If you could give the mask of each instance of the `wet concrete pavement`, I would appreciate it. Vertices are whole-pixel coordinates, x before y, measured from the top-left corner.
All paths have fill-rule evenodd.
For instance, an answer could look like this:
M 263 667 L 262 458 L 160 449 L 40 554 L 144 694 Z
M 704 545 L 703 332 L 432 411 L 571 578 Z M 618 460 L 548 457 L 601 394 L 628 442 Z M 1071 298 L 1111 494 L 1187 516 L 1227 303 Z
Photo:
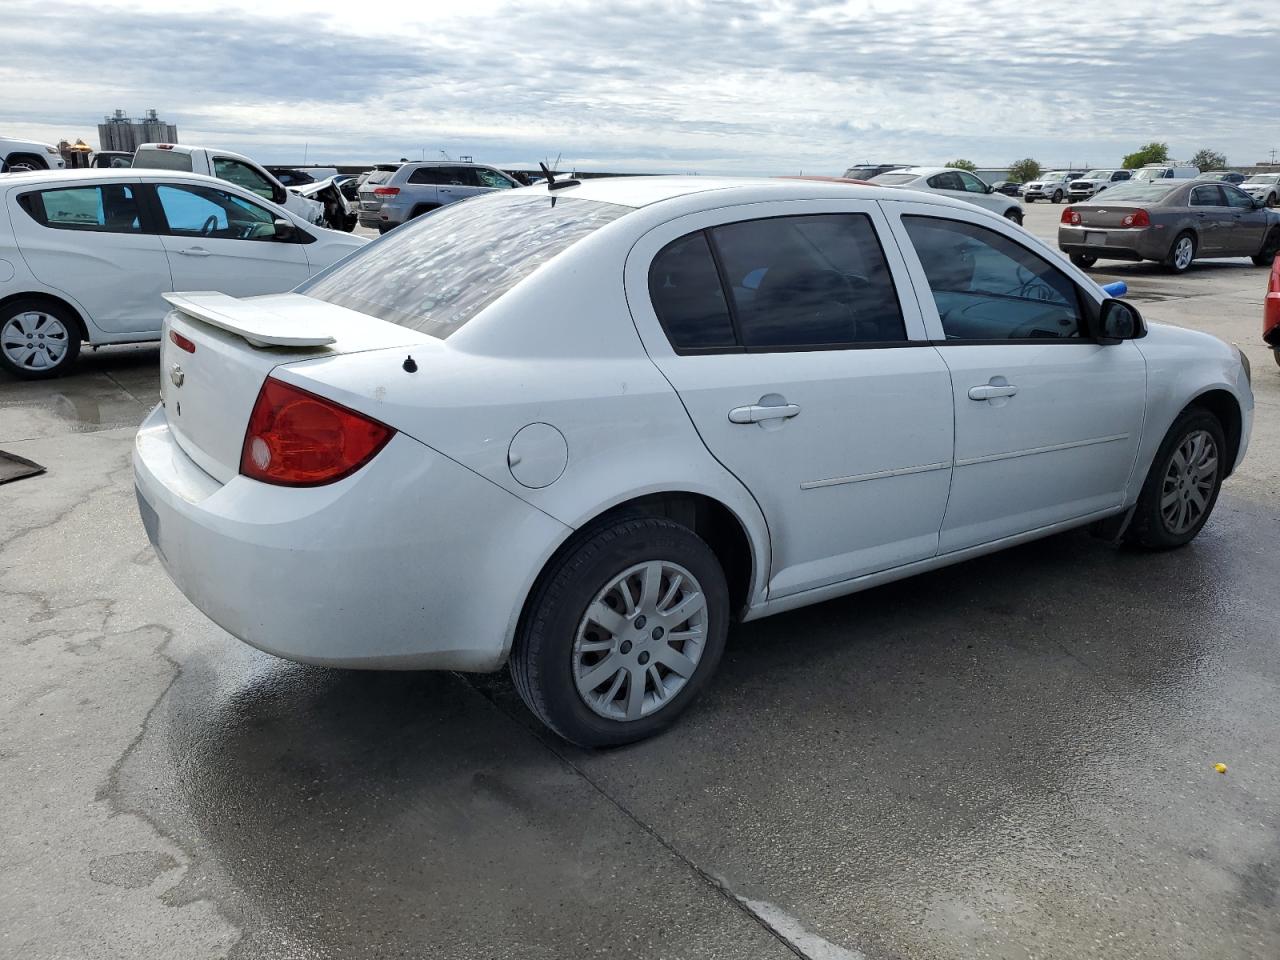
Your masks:
M 364 674 L 286 664 L 238 644 L 190 608 L 157 566 L 136 516 L 128 461 L 133 428 L 156 398 L 156 350 L 145 347 L 88 354 L 73 377 L 36 386 L 0 380 L 0 447 L 47 465 L 47 475 L 0 487 L 0 815 L 0 957 L 209 958 L 558 957 L 1073 958 L 1274 958 L 1280 952 L 1280 603 L 1275 596 L 1280 377 L 1268 355 L 1254 350 L 1264 273 L 1225 263 L 1176 280 L 1137 265 L 1111 271 L 1129 281 L 1148 316 L 1205 328 L 1251 349 L 1259 407 L 1252 454 L 1191 548 L 1155 556 L 1116 551 L 1078 532 L 734 630 L 720 673 L 704 700 L 669 736 L 622 750 L 592 754 L 564 746 L 531 721 L 504 675 Z

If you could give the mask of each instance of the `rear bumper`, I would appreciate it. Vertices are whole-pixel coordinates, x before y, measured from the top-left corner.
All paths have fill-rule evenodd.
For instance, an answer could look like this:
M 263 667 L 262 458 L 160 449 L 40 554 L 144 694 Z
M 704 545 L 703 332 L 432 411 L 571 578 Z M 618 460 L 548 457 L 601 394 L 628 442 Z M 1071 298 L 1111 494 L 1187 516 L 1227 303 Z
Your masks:
M 505 661 L 516 619 L 542 561 L 566 535 L 568 528 L 481 477 L 401 433 L 361 471 L 337 483 L 313 488 L 276 487 L 238 476 L 224 485 L 201 471 L 172 437 L 163 408 L 157 407 L 138 430 L 133 457 L 138 504 L 147 533 L 166 571 L 189 600 L 223 629 L 257 648 L 289 660 L 331 666 L 379 669 L 494 670 Z
M 1163 235 L 1154 238 L 1152 228 L 1111 228 L 1095 228 L 1061 225 L 1058 232 L 1058 247 L 1067 254 L 1078 254 L 1103 259 L 1115 259 L 1132 261 L 1164 259 L 1168 252 L 1168 242 Z M 1105 243 L 1090 242 L 1087 234 L 1102 234 L 1107 239 Z

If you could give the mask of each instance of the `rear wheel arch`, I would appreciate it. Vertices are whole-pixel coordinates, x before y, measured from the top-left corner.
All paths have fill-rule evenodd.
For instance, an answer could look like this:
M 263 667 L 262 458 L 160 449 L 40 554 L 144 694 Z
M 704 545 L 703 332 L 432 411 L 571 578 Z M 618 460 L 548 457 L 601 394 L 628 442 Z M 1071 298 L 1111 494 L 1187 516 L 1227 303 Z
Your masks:
M 76 325 L 76 331 L 82 341 L 89 341 L 86 321 L 79 308 L 62 298 L 42 292 L 24 292 L 10 295 L 0 298 L 0 310 L 16 300 L 31 300 L 42 301 L 56 308 L 66 312 Z
M 707 543 L 722 567 L 729 589 L 731 609 L 735 616 L 741 615 L 749 604 L 758 563 L 745 523 L 732 509 L 713 497 L 686 491 L 665 491 L 640 496 L 612 505 L 583 523 L 557 547 L 544 563 L 525 596 L 517 623 L 517 633 L 524 621 L 543 581 L 556 567 L 563 556 L 599 528 L 628 518 L 657 516 L 672 520 L 690 529 Z
M 438 203 L 421 203 L 413 207 L 411 211 L 408 219 L 413 219 L 439 208 L 442 205 Z

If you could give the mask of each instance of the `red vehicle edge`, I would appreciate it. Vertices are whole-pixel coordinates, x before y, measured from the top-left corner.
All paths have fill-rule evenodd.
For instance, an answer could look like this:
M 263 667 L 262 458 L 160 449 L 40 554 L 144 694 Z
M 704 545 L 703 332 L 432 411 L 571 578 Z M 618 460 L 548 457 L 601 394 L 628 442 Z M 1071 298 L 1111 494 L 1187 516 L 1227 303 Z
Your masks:
M 1277 364 L 1280 365 L 1280 256 L 1277 256 L 1273 263 L 1266 297 L 1264 302 L 1263 325 L 1263 340 L 1273 349 Z

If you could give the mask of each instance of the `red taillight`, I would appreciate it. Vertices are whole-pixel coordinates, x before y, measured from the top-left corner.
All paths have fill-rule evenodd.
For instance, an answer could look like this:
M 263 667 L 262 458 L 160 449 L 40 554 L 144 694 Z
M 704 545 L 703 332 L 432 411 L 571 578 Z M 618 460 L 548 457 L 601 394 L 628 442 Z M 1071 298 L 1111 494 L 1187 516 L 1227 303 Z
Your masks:
M 401 189 L 395 187 L 377 187 L 373 190 L 374 196 L 397 196 Z
M 1082 222 L 1082 218 L 1079 212 L 1070 207 L 1068 207 L 1063 210 L 1060 221 L 1063 224 L 1078 225 Z
M 337 481 L 358 470 L 382 449 L 394 434 L 393 429 L 332 401 L 269 377 L 263 384 L 250 417 L 242 449 L 240 473 L 255 480 L 283 486 L 314 486 Z
M 1139 209 L 1134 212 L 1125 216 L 1121 222 L 1121 226 L 1126 227 L 1145 227 L 1150 225 L 1150 221 L 1148 213 L 1145 209 Z
M 196 348 L 193 341 L 171 329 L 169 334 L 171 342 L 184 351 L 190 353 L 194 353 Z

